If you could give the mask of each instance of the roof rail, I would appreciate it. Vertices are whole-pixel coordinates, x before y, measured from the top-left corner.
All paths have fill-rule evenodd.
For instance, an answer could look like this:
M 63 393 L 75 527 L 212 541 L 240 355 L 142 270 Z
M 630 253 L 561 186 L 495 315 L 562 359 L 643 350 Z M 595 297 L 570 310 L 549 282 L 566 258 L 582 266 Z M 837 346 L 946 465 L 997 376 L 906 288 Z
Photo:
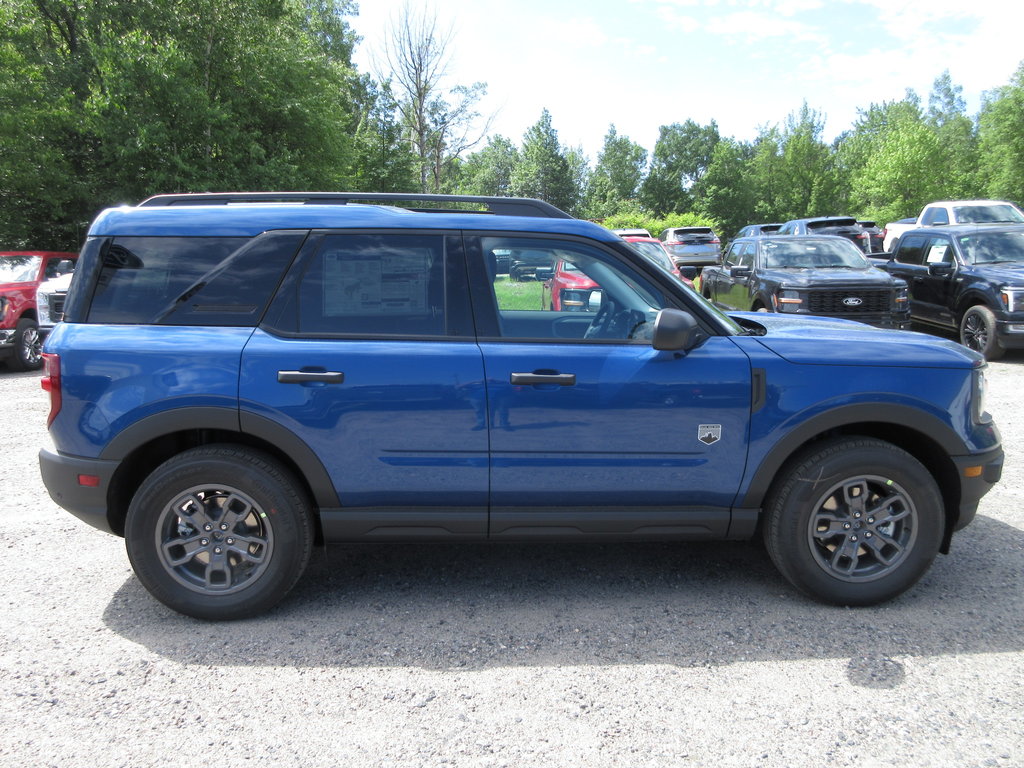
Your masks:
M 224 205 L 234 203 L 261 203 L 290 202 L 316 205 L 329 204 L 343 205 L 352 202 L 379 202 L 391 205 L 408 202 L 473 203 L 484 206 L 487 210 L 479 211 L 460 209 L 417 208 L 398 206 L 421 212 L 476 213 L 511 216 L 553 218 L 575 218 L 543 200 L 524 198 L 408 193 L 316 192 L 253 192 L 243 193 L 233 192 L 229 193 L 206 193 L 164 194 L 153 196 L 139 203 L 139 207 L 152 207 L 186 205 Z

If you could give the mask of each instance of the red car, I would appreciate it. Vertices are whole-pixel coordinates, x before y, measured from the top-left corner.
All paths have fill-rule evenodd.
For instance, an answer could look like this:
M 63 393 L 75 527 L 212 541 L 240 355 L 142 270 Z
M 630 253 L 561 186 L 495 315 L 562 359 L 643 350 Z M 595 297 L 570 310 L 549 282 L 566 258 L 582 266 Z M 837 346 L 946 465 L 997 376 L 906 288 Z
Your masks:
M 41 353 L 42 341 L 38 327 L 36 291 L 41 282 L 71 271 L 78 254 L 67 252 L 35 251 L 18 251 L 14 252 L 0 252 L 0 359 L 5 360 L 11 369 L 21 371 L 39 369 L 42 362 Z
M 624 240 L 632 244 L 637 251 L 647 258 L 670 272 L 683 282 L 692 288 L 693 284 L 691 279 L 683 275 L 673 260 L 662 242 L 656 238 L 637 236 L 623 236 Z
M 596 311 L 600 307 L 601 297 L 601 288 L 575 265 L 563 259 L 557 259 L 551 277 L 543 283 L 542 306 L 553 311 Z

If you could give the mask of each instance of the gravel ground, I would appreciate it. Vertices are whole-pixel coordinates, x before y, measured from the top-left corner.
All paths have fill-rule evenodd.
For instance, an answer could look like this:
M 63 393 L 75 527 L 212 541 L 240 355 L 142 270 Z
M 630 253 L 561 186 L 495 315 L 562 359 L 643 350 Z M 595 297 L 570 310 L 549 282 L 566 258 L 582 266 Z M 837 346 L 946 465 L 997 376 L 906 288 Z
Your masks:
M 954 538 L 953 548 L 910 593 L 882 607 L 855 610 L 824 607 L 801 598 L 781 580 L 760 548 L 747 544 L 582 546 L 351 546 L 318 553 L 308 574 L 279 610 L 257 620 L 214 625 L 180 617 L 150 599 L 130 571 L 121 540 L 95 531 L 53 505 L 40 482 L 35 454 L 45 437 L 46 398 L 35 375 L 0 372 L 7 450 L 0 474 L 7 506 L 2 534 L 0 656 L 0 765 L 5 766 L 404 766 L 1024 766 L 1024 464 L 1019 396 L 1024 386 L 1024 354 L 990 365 L 990 406 L 1003 432 L 1008 462 L 1002 483 L 984 499 L 977 522 Z

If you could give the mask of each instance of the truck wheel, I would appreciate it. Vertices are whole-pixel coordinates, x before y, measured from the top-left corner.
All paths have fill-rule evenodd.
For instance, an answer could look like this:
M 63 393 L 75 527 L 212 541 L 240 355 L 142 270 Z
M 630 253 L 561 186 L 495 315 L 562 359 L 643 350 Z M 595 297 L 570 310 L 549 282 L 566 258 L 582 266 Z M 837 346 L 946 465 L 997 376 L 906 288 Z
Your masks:
M 265 612 L 280 601 L 301 577 L 310 557 L 313 535 L 310 506 L 291 472 L 270 456 L 255 450 L 227 445 L 192 448 L 164 462 L 144 480 L 131 502 L 126 519 L 125 540 L 129 559 L 141 583 L 154 597 L 176 611 L 199 619 L 224 620 L 243 618 Z
M 37 323 L 29 318 L 24 318 L 18 321 L 13 340 L 14 344 L 13 353 L 9 364 L 12 370 L 22 371 L 39 370 L 42 365 L 42 340 L 39 334 Z
M 963 345 L 982 354 L 988 360 L 999 360 L 1005 353 L 1005 349 L 999 342 L 996 331 L 996 321 L 993 313 L 985 305 L 977 305 L 968 309 L 961 320 L 960 327 L 960 338 Z
M 888 442 L 867 438 L 841 438 L 813 446 L 789 465 L 767 501 L 763 534 L 768 552 L 782 575 L 799 589 L 817 600 L 833 604 L 855 606 L 876 604 L 895 597 L 915 584 L 930 566 L 938 551 L 944 530 L 943 506 L 937 485 L 925 467 L 911 455 Z

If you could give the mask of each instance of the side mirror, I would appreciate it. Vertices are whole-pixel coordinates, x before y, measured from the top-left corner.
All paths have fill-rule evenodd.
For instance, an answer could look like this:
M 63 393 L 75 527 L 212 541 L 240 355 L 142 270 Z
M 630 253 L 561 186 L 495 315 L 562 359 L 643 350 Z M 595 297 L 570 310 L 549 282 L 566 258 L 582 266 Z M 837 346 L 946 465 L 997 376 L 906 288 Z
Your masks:
M 735 267 L 731 267 L 729 273 L 731 278 L 738 278 L 749 277 L 752 273 L 751 267 L 745 266 L 737 266 Z
M 537 267 L 535 270 L 535 279 L 539 281 L 546 281 L 551 279 L 554 274 L 554 267 Z
M 942 276 L 951 274 L 953 270 L 953 265 L 948 263 L 933 263 L 928 265 L 928 274 L 935 276 Z
M 697 268 L 694 266 L 682 266 L 678 268 L 682 277 L 692 281 L 697 277 Z
M 654 323 L 652 345 L 654 349 L 665 351 L 686 351 L 695 347 L 703 337 L 703 333 L 693 316 L 678 309 L 667 308 L 659 311 Z

